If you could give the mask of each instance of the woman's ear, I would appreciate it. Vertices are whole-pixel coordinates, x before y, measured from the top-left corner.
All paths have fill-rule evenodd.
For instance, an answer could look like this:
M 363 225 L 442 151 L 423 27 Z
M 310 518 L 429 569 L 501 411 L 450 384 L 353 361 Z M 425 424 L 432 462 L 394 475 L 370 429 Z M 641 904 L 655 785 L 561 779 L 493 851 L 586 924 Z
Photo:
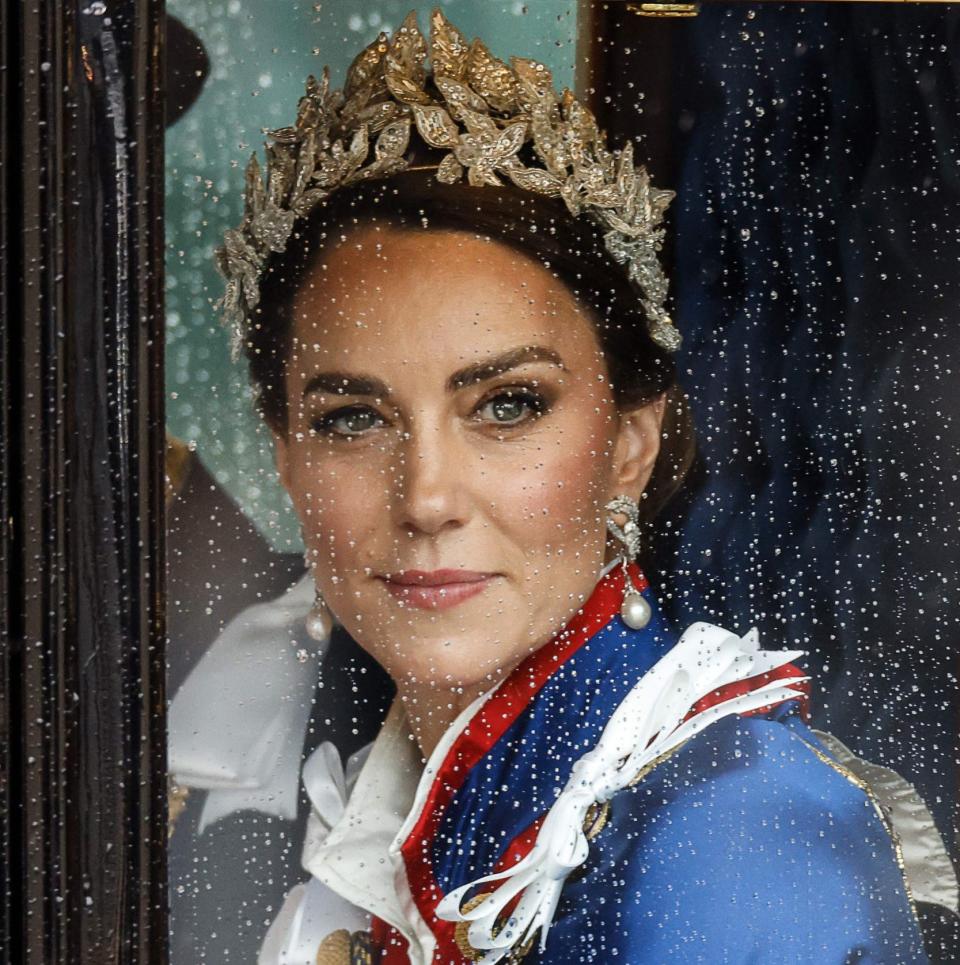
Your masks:
M 638 500 L 647 486 L 660 449 L 661 430 L 666 402 L 665 393 L 646 405 L 621 412 L 614 452 L 614 459 L 609 498 L 623 494 Z

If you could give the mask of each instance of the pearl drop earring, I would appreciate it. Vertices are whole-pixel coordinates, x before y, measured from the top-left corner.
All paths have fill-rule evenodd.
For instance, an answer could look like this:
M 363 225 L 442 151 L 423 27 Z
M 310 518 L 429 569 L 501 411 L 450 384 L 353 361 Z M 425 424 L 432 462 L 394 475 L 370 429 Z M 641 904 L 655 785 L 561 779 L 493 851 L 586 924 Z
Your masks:
M 607 529 L 622 545 L 620 556 L 624 579 L 624 593 L 621 605 L 621 616 L 625 624 L 632 629 L 641 629 L 648 624 L 652 616 L 651 606 L 632 582 L 628 567 L 638 556 L 641 547 L 639 520 L 639 504 L 628 496 L 622 495 L 616 497 L 605 507 L 609 514 L 607 521 Z M 625 516 L 627 520 L 622 527 L 612 517 L 617 514 Z
M 327 640 L 330 636 L 332 629 L 332 616 L 321 595 L 319 589 L 315 587 L 315 595 L 313 605 L 305 619 L 305 628 L 308 635 L 313 639 L 319 642 Z M 308 569 L 312 569 L 309 549 L 304 553 L 304 562 Z
M 305 620 L 305 627 L 309 636 L 317 641 L 323 641 L 329 638 L 332 627 L 332 624 L 329 611 L 318 590 L 316 590 L 314 603 Z

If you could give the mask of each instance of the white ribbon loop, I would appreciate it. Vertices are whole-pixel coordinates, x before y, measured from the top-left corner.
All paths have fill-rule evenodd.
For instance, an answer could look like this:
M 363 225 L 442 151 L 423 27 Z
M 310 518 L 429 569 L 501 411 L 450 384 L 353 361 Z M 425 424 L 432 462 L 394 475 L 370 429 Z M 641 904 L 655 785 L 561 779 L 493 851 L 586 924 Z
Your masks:
M 585 862 L 590 848 L 583 825 L 590 806 L 604 802 L 628 785 L 643 769 L 717 721 L 733 714 L 742 714 L 802 696 L 793 686 L 809 678 L 799 677 L 768 682 L 742 695 L 732 697 L 689 717 L 692 708 L 703 699 L 729 685 L 771 672 L 804 655 L 802 651 L 761 651 L 756 629 L 741 637 L 708 623 L 691 624 L 676 645 L 641 678 L 611 716 L 596 747 L 575 762 L 567 783 L 544 818 L 532 851 L 512 867 L 480 878 L 449 893 L 438 903 L 437 916 L 445 920 L 469 923 L 467 937 L 472 947 L 485 953 L 479 960 L 482 965 L 495 965 L 512 948 L 528 941 L 539 930 L 543 950 L 565 879 Z M 462 909 L 468 894 L 494 884 L 499 886 L 472 909 Z M 515 909 L 506 917 L 506 910 L 519 895 Z

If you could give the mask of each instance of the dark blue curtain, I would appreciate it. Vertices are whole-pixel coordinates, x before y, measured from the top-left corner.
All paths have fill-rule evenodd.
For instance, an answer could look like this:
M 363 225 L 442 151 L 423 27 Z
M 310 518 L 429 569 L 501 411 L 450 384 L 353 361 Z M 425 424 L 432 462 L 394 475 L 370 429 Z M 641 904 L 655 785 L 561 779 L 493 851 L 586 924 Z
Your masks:
M 694 403 L 701 456 L 691 491 L 673 510 L 658 547 L 666 591 L 679 624 L 706 617 L 742 632 L 756 625 L 767 644 L 804 648 L 818 685 L 814 723 L 832 731 L 860 754 L 897 769 L 922 791 L 946 836 L 953 837 L 957 783 L 957 646 L 960 630 L 960 9 L 936 5 L 826 4 L 747 7 L 709 4 L 685 27 L 678 92 L 682 141 L 674 275 L 678 319 L 686 337 L 679 364 Z

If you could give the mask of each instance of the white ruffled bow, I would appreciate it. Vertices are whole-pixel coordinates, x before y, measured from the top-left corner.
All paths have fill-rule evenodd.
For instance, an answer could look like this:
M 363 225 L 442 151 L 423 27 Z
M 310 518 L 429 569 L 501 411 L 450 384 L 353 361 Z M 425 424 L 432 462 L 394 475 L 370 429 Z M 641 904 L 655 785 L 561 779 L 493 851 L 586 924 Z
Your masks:
M 540 949 L 544 947 L 566 877 L 586 861 L 589 845 L 583 826 L 590 806 L 604 803 L 629 784 L 644 769 L 719 719 L 802 696 L 793 686 L 807 677 L 771 681 L 741 696 L 730 698 L 686 719 L 692 708 L 703 698 L 728 685 L 770 672 L 804 655 L 802 651 L 761 651 L 755 628 L 742 638 L 713 624 L 695 623 L 686 630 L 677 644 L 642 677 L 612 715 L 596 747 L 576 761 L 568 781 L 543 821 L 533 848 L 526 857 L 509 869 L 479 878 L 443 897 L 436 914 L 447 921 L 470 922 L 467 935 L 471 947 L 486 953 L 478 961 L 484 965 L 496 964 L 514 947 L 526 943 L 540 928 Z M 463 910 L 463 902 L 469 892 L 497 882 L 501 884 L 473 909 Z M 519 895 L 519 901 L 505 924 L 497 932 L 504 909 Z

